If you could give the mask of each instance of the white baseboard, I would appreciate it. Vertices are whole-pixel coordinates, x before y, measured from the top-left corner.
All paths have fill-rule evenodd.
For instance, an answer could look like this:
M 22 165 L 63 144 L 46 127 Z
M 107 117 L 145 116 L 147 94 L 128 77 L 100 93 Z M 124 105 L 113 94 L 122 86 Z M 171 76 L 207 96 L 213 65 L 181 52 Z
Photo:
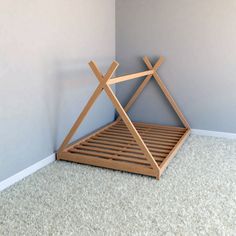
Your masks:
M 222 138 L 232 139 L 236 139 L 236 134 L 234 133 L 221 132 L 213 131 L 204 130 L 196 129 L 191 129 L 191 133 L 193 134 L 205 136 L 217 137 Z
M 46 158 L 23 170 L 12 176 L 6 179 L 1 182 L 0 183 L 0 191 L 1 191 L 9 187 L 19 181 L 28 176 L 32 174 L 38 170 L 46 166 L 54 161 L 55 161 L 55 154 L 52 154 Z
M 55 161 L 55 154 L 53 154 L 48 157 L 23 170 L 16 174 L 12 176 L 1 182 L 0 183 L 0 191 L 1 191 L 7 188 L 26 177 L 32 174 L 38 170 L 46 166 L 54 161 Z M 195 129 L 191 129 L 191 133 L 197 135 L 208 136 L 215 137 L 232 139 L 236 139 L 236 134 L 234 133 L 221 132 L 205 130 Z

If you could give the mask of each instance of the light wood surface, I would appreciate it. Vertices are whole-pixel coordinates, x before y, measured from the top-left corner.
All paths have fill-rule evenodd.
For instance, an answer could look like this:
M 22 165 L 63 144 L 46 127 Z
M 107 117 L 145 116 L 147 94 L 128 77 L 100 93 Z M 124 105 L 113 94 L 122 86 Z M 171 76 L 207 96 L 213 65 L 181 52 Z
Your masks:
M 122 82 L 129 80 L 138 78 L 143 77 L 147 75 L 151 75 L 153 74 L 153 70 L 148 70 L 150 71 L 146 71 L 132 74 L 118 77 L 112 79 L 108 81 L 108 84 L 114 84 Z
M 115 60 L 111 65 L 104 77 L 94 61 L 91 61 L 89 64 L 99 82 L 99 84 L 64 140 L 57 154 L 58 159 L 107 168 L 151 176 L 155 176 L 159 180 L 161 175 L 182 145 L 190 133 L 189 125 L 176 103 L 161 80 L 156 71 L 165 60 L 162 56 L 153 67 L 148 58 L 144 56 L 144 61 L 149 70 L 129 75 L 111 78 L 119 65 Z M 185 127 L 166 126 L 157 124 L 149 124 L 141 122 L 132 122 L 126 113 L 136 100 L 152 77 L 154 77 L 164 94 L 179 117 Z M 116 121 L 111 123 L 106 126 L 70 145 L 68 145 L 71 139 L 95 101 L 102 91 L 105 91 L 111 101 L 116 109 L 119 115 Z M 137 78 L 147 76 L 124 108 L 123 108 L 109 85 L 122 82 L 132 79 Z
M 66 148 L 64 152 L 61 153 L 60 159 L 64 160 L 68 160 L 80 163 L 110 168 L 114 169 L 130 171 L 134 173 L 139 173 L 157 177 L 157 173 L 153 168 L 138 144 L 123 121 L 121 122 L 114 122 L 96 132 Z M 189 129 L 175 129 L 171 127 L 158 125 L 139 123 L 133 123 L 137 130 L 144 128 L 140 134 L 155 161 L 160 167 L 160 176 L 189 134 Z M 163 133 L 166 132 L 170 138 L 173 134 L 173 139 L 165 139 L 165 136 L 160 138 L 161 142 L 157 140 L 153 140 L 150 134 L 156 133 L 158 136 L 161 129 Z M 118 168 L 125 164 L 126 168 Z M 176 131 L 179 135 L 176 139 Z

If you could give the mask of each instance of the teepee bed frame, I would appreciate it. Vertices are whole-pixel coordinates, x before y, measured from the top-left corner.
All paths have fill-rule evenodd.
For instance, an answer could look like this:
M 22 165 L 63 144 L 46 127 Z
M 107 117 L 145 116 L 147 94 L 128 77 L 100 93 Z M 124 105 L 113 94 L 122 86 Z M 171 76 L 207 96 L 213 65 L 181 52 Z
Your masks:
M 187 121 L 162 81 L 156 71 L 164 61 L 163 57 L 159 58 L 153 67 L 148 57 L 144 57 L 143 59 L 148 69 L 147 71 L 122 76 L 114 78 L 112 76 L 116 70 L 119 64 L 115 61 L 113 62 L 105 75 L 102 74 L 94 61 L 90 61 L 89 65 L 99 81 L 99 84 L 91 97 L 63 142 L 57 154 L 57 159 L 85 164 L 117 170 L 156 177 L 158 180 L 170 162 L 183 144 L 190 133 L 190 127 Z M 127 112 L 153 76 L 165 96 L 183 124 L 184 127 L 178 127 L 155 124 L 151 124 L 138 122 L 132 122 L 128 116 Z M 68 144 L 97 98 L 104 90 L 120 116 L 113 122 L 88 136 L 69 145 Z M 110 85 L 137 78 L 144 77 L 145 78 L 125 107 L 123 108 L 110 86 Z

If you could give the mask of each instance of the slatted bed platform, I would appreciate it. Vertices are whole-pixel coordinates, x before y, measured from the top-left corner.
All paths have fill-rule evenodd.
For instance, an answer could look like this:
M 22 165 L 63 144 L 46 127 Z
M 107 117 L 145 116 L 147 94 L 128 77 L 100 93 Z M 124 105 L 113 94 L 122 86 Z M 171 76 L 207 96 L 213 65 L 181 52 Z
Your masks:
M 62 160 L 67 160 L 79 163 L 102 167 L 127 171 L 139 174 L 147 175 L 156 177 L 156 174 L 149 162 L 146 159 L 142 151 L 123 122 L 114 122 L 114 123 L 83 139 L 76 142 L 68 147 L 61 153 L 60 158 Z M 162 169 L 164 169 L 177 151 L 179 146 L 177 144 L 183 143 L 188 134 L 188 130 L 185 128 L 165 126 L 141 123 L 133 123 L 138 132 L 141 136 L 158 165 Z
M 93 61 L 89 64 L 100 82 L 100 84 L 67 136 L 57 154 L 57 159 L 62 160 L 69 161 L 117 170 L 124 171 L 156 177 L 158 179 L 184 142 L 190 133 L 190 129 L 188 124 L 183 115 L 180 111 L 173 99 L 155 71 L 160 65 L 163 59 L 161 57 L 152 68 L 150 62 L 145 56 L 144 60 L 147 66 L 152 70 L 147 72 L 143 72 L 110 79 L 112 75 L 117 67 L 117 62 L 113 63 L 104 78 Z M 153 75 L 156 79 L 160 87 L 185 127 L 163 126 L 165 125 L 132 122 L 126 113 Z M 105 90 L 120 115 L 117 120 L 88 136 L 69 145 L 68 143 L 97 97 L 103 89 Z M 147 76 L 136 92 L 125 107 L 123 108 L 109 86 L 111 84 L 125 81 L 129 79 L 133 79 L 145 75 Z

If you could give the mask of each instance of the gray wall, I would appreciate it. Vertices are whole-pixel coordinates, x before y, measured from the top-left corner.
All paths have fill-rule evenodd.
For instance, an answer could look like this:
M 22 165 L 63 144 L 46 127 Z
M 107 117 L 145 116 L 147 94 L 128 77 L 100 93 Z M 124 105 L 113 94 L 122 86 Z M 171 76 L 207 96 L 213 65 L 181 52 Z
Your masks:
M 219 0 L 180 0 L 176 1 L 170 0 L 116 0 L 116 47 L 117 59 L 120 64 L 120 73 L 129 73 L 144 69 L 141 57 L 147 55 L 153 58 L 162 55 L 167 59 L 158 72 L 187 118 L 192 128 L 203 129 L 236 133 L 236 60 L 236 0 L 223 1 Z M 134 106 L 130 113 L 132 119 L 150 122 L 160 122 L 166 124 L 174 124 L 179 123 L 170 107 L 166 107 L 167 103 L 160 94 L 153 80 Z M 126 84 L 117 85 L 117 94 L 124 105 L 139 82 L 133 81 Z
M 53 153 L 59 145 L 90 96 L 97 84 L 97 80 L 90 71 L 87 62 L 93 58 L 104 70 L 115 57 L 115 0 L 34 0 L 18 1 L 8 0 L 0 2 L 0 114 L 0 135 L 1 139 L 0 150 L 0 181 L 31 165 Z M 84 135 L 112 120 L 114 116 L 113 106 L 103 95 L 98 101 L 80 130 L 79 136 Z
M 141 57 L 146 54 L 154 60 L 160 55 L 165 56 L 166 61 L 160 69 L 159 73 L 186 116 L 193 128 L 232 132 L 236 132 L 235 120 L 236 116 L 236 45 L 236 2 L 232 0 L 225 2 L 218 0 L 207 0 L 203 1 L 185 0 L 174 1 L 168 0 L 116 0 L 116 28 L 115 24 L 115 0 L 35 0 L 17 1 L 9 0 L 0 2 L 0 133 L 1 140 L 0 151 L 0 181 L 37 162 L 51 154 L 56 150 L 98 83 L 86 63 L 93 58 L 104 71 L 115 57 L 115 32 L 116 34 L 116 55 L 120 65 L 119 73 L 129 73 L 145 69 Z M 179 124 L 178 120 L 153 80 L 130 112 L 131 119 L 168 124 Z M 99 99 L 74 139 L 84 135 L 114 119 L 114 109 L 104 94 Z M 117 85 L 117 94 L 124 105 L 141 80 Z

